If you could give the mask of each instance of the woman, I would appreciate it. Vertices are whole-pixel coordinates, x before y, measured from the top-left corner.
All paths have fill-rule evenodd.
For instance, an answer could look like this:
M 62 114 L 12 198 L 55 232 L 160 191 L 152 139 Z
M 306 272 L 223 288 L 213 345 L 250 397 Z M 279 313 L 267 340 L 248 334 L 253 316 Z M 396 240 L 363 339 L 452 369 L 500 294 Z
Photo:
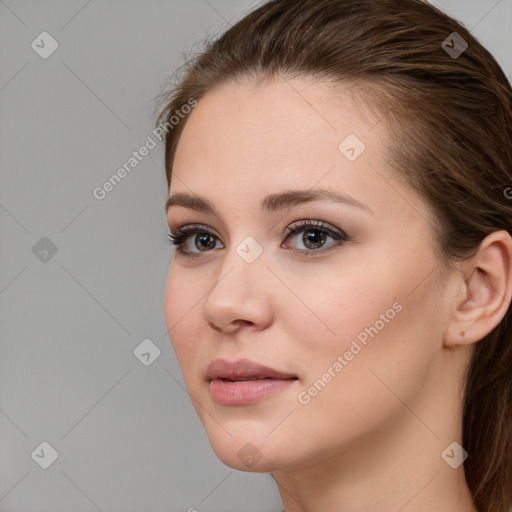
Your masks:
M 273 0 L 254 10 L 190 61 L 180 81 L 165 93 L 157 124 L 165 133 L 165 162 L 169 193 L 167 216 L 176 250 L 166 284 L 165 309 L 167 328 L 192 400 L 216 454 L 226 465 L 240 470 L 273 473 L 286 512 L 319 511 L 506 512 L 512 503 L 512 187 L 512 88 L 495 60 L 464 27 L 426 2 L 415 0 Z

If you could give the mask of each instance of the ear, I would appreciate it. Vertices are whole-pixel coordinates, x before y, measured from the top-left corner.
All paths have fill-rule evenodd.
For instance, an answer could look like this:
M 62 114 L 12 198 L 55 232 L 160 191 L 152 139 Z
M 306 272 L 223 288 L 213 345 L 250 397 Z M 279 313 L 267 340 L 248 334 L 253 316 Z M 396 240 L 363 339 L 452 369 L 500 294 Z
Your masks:
M 450 322 L 445 333 L 444 345 L 449 347 L 474 343 L 482 339 L 498 325 L 505 315 L 510 306 L 512 293 L 512 238 L 507 231 L 503 230 L 491 233 L 482 241 L 476 254 L 471 258 L 460 263 L 461 267 L 460 278 L 457 278 L 460 285 L 460 292 L 453 303 L 453 309 Z

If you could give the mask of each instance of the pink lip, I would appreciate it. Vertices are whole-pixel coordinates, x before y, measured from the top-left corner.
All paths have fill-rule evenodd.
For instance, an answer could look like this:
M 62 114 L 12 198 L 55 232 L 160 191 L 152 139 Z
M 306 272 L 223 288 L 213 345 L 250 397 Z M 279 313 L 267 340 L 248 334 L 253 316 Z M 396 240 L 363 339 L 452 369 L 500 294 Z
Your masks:
M 209 364 L 207 371 L 207 376 L 210 383 L 210 390 L 213 398 L 222 405 L 248 405 L 280 391 L 292 384 L 298 377 L 285 373 L 247 359 L 242 359 L 232 362 L 221 359 L 216 359 Z

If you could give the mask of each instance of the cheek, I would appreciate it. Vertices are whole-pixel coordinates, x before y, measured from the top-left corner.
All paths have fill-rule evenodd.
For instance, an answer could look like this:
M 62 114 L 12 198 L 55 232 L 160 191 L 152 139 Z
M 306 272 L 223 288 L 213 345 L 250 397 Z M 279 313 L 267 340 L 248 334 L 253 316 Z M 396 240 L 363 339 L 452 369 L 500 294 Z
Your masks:
M 201 339 L 199 331 L 201 322 L 197 320 L 203 303 L 200 299 L 203 293 L 198 287 L 195 281 L 190 281 L 182 271 L 175 271 L 175 267 L 171 264 L 165 288 L 164 303 L 164 315 L 169 338 L 180 364 L 186 368 L 191 364 L 194 355 L 198 349 L 197 344 L 192 341 Z
M 436 329 L 434 320 L 439 304 L 436 283 L 431 276 L 418 286 L 425 276 L 410 264 L 404 264 L 398 274 L 396 265 L 380 266 L 377 272 L 368 273 L 364 276 L 349 272 L 334 285 L 324 288 L 325 293 L 315 298 L 312 293 L 308 297 L 313 309 L 317 308 L 322 318 L 336 334 L 334 335 L 324 328 L 310 331 L 312 343 L 303 345 L 301 361 L 306 369 L 301 396 L 296 398 L 306 417 L 323 418 L 322 422 L 314 421 L 315 427 L 325 433 L 326 450 L 330 444 L 328 432 L 336 431 L 340 442 L 360 436 L 387 422 L 404 410 L 402 401 L 412 405 L 422 392 L 422 384 L 428 379 L 440 334 Z
M 387 362 L 391 365 L 428 354 L 432 347 L 422 342 L 432 334 L 437 301 L 435 280 L 428 272 L 436 265 L 426 252 L 422 261 L 412 261 L 404 250 L 399 256 L 393 252 L 393 247 L 381 246 L 379 251 L 359 251 L 357 258 L 347 257 L 338 265 L 315 271 L 315 275 L 305 276 L 302 286 L 293 289 L 307 307 L 300 304 L 292 310 L 281 309 L 279 315 L 288 315 L 287 323 L 303 341 L 302 362 L 311 374 L 319 378 L 336 360 L 337 356 L 347 354 L 348 366 L 357 367 L 363 363 L 379 367 Z M 371 374 L 367 367 L 366 373 Z
M 290 307 L 293 297 L 279 305 L 275 316 L 283 321 L 293 334 L 292 339 L 299 341 L 306 351 L 305 358 L 308 368 L 315 367 L 317 372 L 326 362 L 322 354 L 332 359 L 333 355 L 342 354 L 349 349 L 353 340 L 358 339 L 362 345 L 376 334 L 390 330 L 389 326 L 399 321 L 402 286 L 397 280 L 388 278 L 387 269 L 373 265 L 361 265 L 350 268 L 343 262 L 323 268 L 316 268 L 310 273 L 303 273 L 300 282 L 290 276 L 285 276 L 283 280 L 293 283 L 293 291 L 300 300 L 293 300 L 294 308 Z
M 307 331 L 298 332 L 294 339 L 303 339 L 302 350 L 297 350 L 295 354 L 300 354 L 301 367 L 305 369 L 303 382 L 307 395 L 318 405 L 318 410 L 331 411 L 336 416 L 336 410 L 357 408 L 363 399 L 372 402 L 376 380 L 369 369 L 375 367 L 375 372 L 386 361 L 392 365 L 406 334 L 403 330 L 405 306 L 399 298 L 400 294 L 388 286 L 379 289 L 379 284 L 365 282 L 353 277 L 327 289 L 315 298 L 311 294 L 307 298 L 312 310 L 319 311 L 320 323 L 305 324 L 298 319 L 296 326 L 306 326 Z M 331 409 L 335 403 L 343 407 Z

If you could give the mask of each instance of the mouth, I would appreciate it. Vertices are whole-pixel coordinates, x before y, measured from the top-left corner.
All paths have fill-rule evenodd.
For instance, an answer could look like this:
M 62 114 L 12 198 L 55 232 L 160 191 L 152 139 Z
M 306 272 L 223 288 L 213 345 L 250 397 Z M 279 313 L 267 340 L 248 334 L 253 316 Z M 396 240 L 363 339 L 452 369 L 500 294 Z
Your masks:
M 220 377 L 217 379 L 227 382 L 239 382 L 246 381 L 267 380 L 277 380 L 273 377 L 260 377 L 252 376 L 254 377 L 236 378 L 232 378 L 234 379 L 228 378 L 220 378 Z M 297 379 L 294 377 L 290 377 L 290 379 Z M 281 379 L 284 380 L 289 380 L 287 379 Z
M 207 375 L 211 394 L 214 400 L 223 405 L 249 405 L 284 390 L 298 380 L 297 376 L 245 359 L 232 362 L 221 359 L 216 359 L 208 366 Z

